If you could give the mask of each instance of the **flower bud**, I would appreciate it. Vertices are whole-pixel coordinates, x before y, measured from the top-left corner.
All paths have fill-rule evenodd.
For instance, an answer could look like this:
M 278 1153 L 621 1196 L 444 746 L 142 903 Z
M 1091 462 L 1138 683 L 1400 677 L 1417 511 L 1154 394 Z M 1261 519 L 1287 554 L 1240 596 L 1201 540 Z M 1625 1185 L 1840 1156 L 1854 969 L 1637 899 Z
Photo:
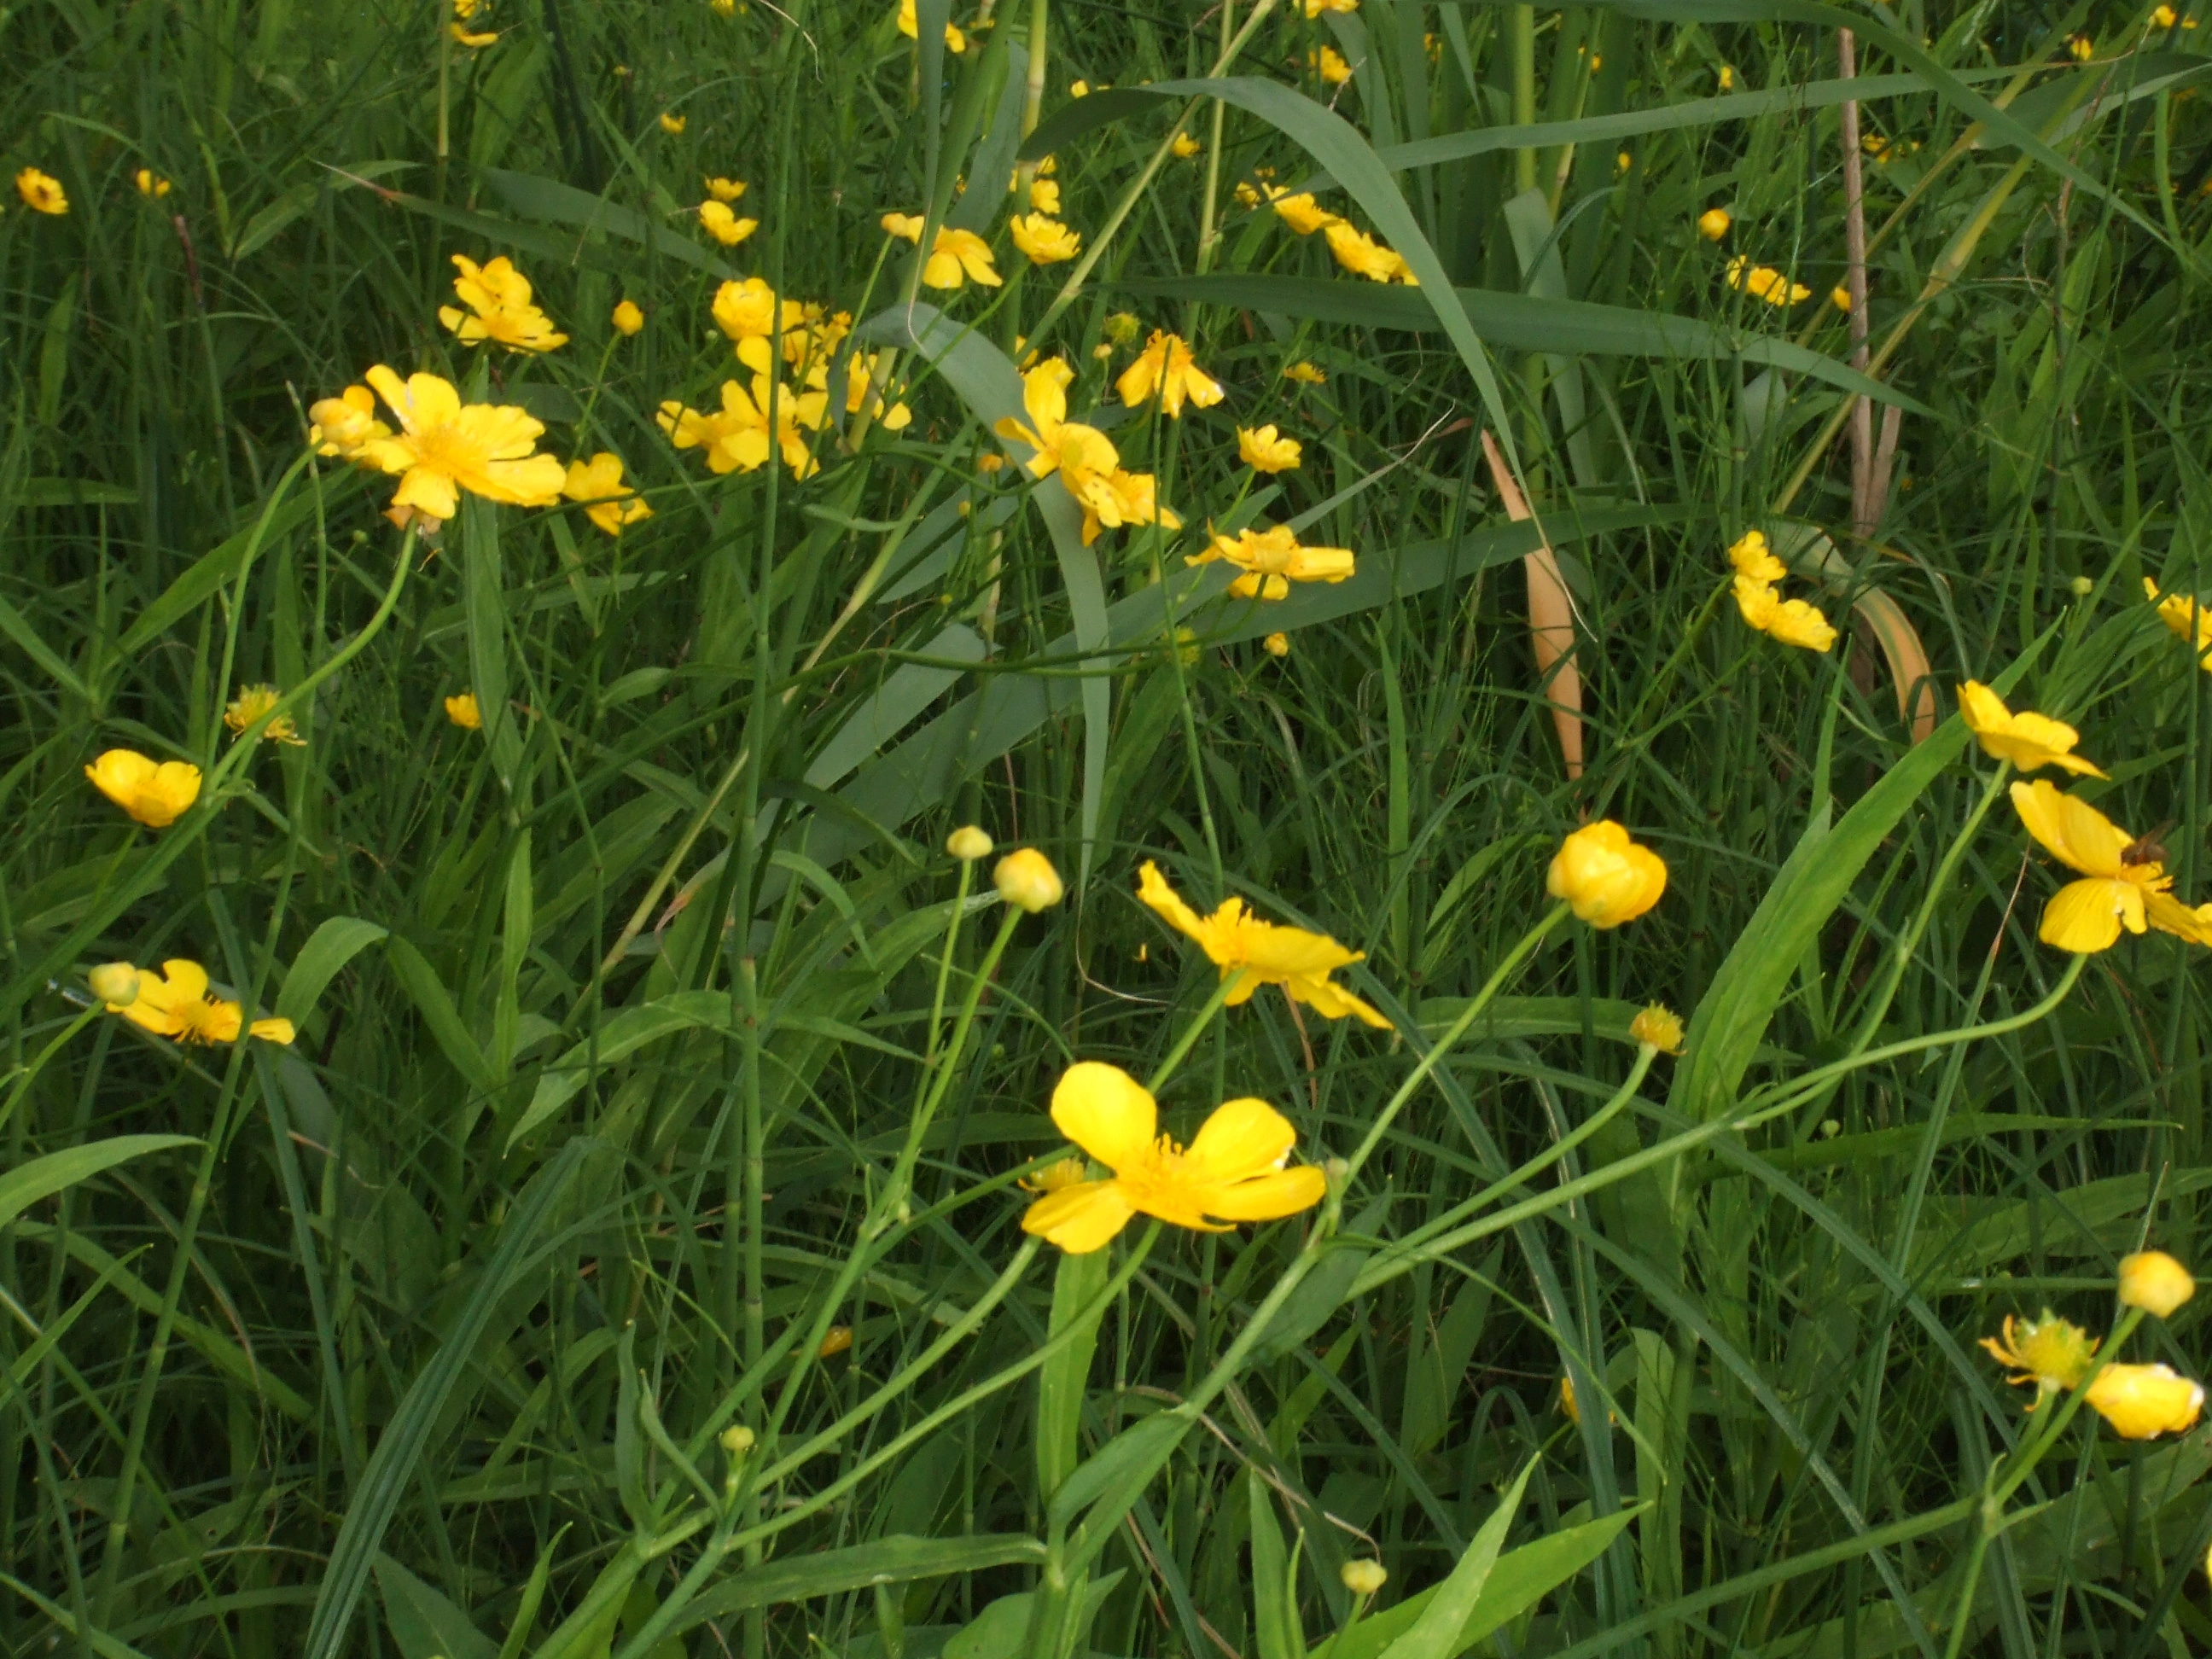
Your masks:
M 2124 1305 L 2140 1308 L 2161 1319 L 2167 1318 L 2194 1295 L 2194 1279 L 2176 1259 L 2163 1252 L 2149 1251 L 2126 1255 L 2119 1263 L 2118 1298 Z
M 2096 584 L 2092 579 L 2085 575 L 2077 575 L 2069 583 L 2069 590 L 2075 597 L 2086 599 L 2094 592 Z
M 997 865 L 993 880 L 1002 900 L 1033 915 L 1059 903 L 1065 894 L 1062 880 L 1048 857 L 1035 849 L 1024 848 L 1010 854 Z
M 1291 643 L 1286 632 L 1276 631 L 1265 636 L 1261 644 L 1267 653 L 1277 658 L 1286 658 L 1291 653 Z
M 720 1443 L 725 1451 L 732 1456 L 740 1456 L 750 1450 L 756 1443 L 755 1434 L 750 1428 L 741 1425 L 734 1425 L 724 1431 L 719 1437 Z
M 824 1335 L 817 1351 L 817 1358 L 826 1359 L 849 1350 L 853 1346 L 854 1333 L 849 1326 L 838 1325 L 830 1327 Z
M 1340 1578 L 1346 1589 L 1359 1596 L 1372 1596 L 1382 1588 L 1388 1578 L 1387 1570 L 1378 1562 L 1371 1560 L 1352 1560 L 1345 1563 L 1340 1570 Z
M 128 963 L 115 962 L 103 964 L 90 970 L 87 980 L 93 994 L 111 1009 L 124 1007 L 135 1002 L 138 994 L 138 970 Z
M 957 829 L 949 836 L 945 846 L 948 854 L 963 862 L 973 862 L 988 856 L 994 850 L 993 839 L 978 827 L 971 825 Z
M 1634 1017 L 1630 1025 L 1630 1035 L 1637 1042 L 1648 1044 L 1661 1052 L 1678 1056 L 1683 1052 L 1684 1028 L 1680 1018 L 1662 1005 L 1654 1003 L 1647 1006 Z
M 1625 828 L 1612 820 L 1600 820 L 1567 836 L 1549 867 L 1547 885 L 1551 896 L 1567 901 L 1576 915 L 1595 927 L 1610 928 L 1642 915 L 1656 903 L 1666 886 L 1667 867 L 1656 854 L 1632 840 Z
M 645 319 L 641 309 L 633 301 L 625 298 L 615 307 L 611 314 L 612 326 L 621 334 L 626 337 L 635 336 L 643 328 Z
M 2179 1376 L 2165 1364 L 2109 1364 L 2090 1383 L 2083 1397 L 2126 1439 L 2148 1439 L 2166 1432 L 2180 1433 L 2195 1425 L 2201 1413 L 2205 1392 L 2202 1384 Z
M 1726 236 L 1732 223 L 1731 216 L 1723 209 L 1717 207 L 1708 210 L 1700 215 L 1697 222 L 1697 228 L 1699 234 L 1709 240 L 1718 241 Z

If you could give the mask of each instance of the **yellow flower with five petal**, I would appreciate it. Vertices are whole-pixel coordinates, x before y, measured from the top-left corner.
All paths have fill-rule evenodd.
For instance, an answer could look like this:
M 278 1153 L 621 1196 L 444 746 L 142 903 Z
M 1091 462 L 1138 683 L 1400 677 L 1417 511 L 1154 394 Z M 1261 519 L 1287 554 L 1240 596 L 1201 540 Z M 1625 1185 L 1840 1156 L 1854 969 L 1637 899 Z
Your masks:
M 2199 653 L 2201 666 L 2212 672 L 2212 609 L 2191 592 L 2172 592 L 2161 597 L 2158 583 L 2148 576 L 2142 580 L 2146 596 L 2154 605 L 2160 620 L 2175 636 L 2192 643 L 2192 648 Z
M 2046 904 L 2038 933 L 2043 942 L 2074 954 L 2093 954 L 2117 943 L 2123 928 L 2140 935 L 2149 926 L 2201 945 L 2212 944 L 2212 904 L 2193 909 L 2169 895 L 2172 880 L 2160 859 L 2086 801 L 2060 791 L 2046 780 L 2013 783 L 2009 796 L 2029 833 L 2047 851 L 2083 878 L 2066 884 Z
M 568 337 L 556 331 L 544 313 L 534 303 L 532 286 L 504 255 L 480 265 L 465 255 L 455 254 L 452 261 L 462 274 L 454 280 L 454 292 L 469 309 L 465 313 L 457 307 L 443 307 L 437 313 L 442 325 L 456 334 L 463 344 L 473 346 L 489 339 L 519 352 L 542 353 L 565 344 Z
M 20 198 L 32 210 L 52 216 L 62 216 L 70 210 L 65 191 L 59 180 L 33 166 L 23 167 L 16 176 L 15 184 Z
M 2049 764 L 2073 773 L 2103 778 L 2107 775 L 2087 760 L 2070 752 L 2080 738 L 2075 729 L 2062 721 L 2027 711 L 2014 714 L 1995 691 L 1976 681 L 1962 684 L 1958 692 L 1961 717 L 1986 752 L 2029 772 Z
M 748 187 L 747 182 L 718 176 L 704 177 L 704 185 L 712 199 L 726 204 L 738 200 L 744 194 Z
M 1780 307 L 1794 305 L 1810 296 L 1811 289 L 1791 281 L 1771 267 L 1752 265 L 1747 257 L 1739 255 L 1731 260 L 1724 273 L 1729 286 Z
M 2166 1432 L 2181 1433 L 2194 1426 L 2201 1414 L 2205 1393 L 2203 1384 L 2179 1376 L 2166 1364 L 2109 1364 L 2091 1381 L 2082 1397 L 2125 1439 L 2150 1439 Z
M 1071 1066 L 1054 1089 L 1051 1109 L 1054 1122 L 1070 1140 L 1114 1173 L 1105 1178 L 1058 1184 L 1029 1207 L 1021 1222 L 1024 1231 L 1047 1239 L 1070 1255 L 1089 1254 L 1104 1247 L 1139 1213 L 1198 1231 L 1224 1232 L 1235 1223 L 1278 1219 L 1312 1207 L 1326 1194 L 1326 1177 L 1311 1166 L 1284 1167 L 1297 1141 L 1294 1127 L 1266 1103 L 1249 1097 L 1226 1102 L 1212 1114 L 1187 1149 L 1158 1133 L 1158 1105 L 1151 1094 L 1120 1068 L 1088 1060 Z
M 1272 422 L 1254 429 L 1237 428 L 1240 459 L 1255 471 L 1272 474 L 1300 467 L 1303 448 L 1298 441 L 1281 435 Z
M 1344 220 L 1334 217 L 1322 228 L 1332 254 L 1341 268 L 1377 283 L 1396 282 L 1418 288 L 1419 281 L 1401 256 Z
M 1243 573 L 1231 582 L 1228 592 L 1237 598 L 1276 601 L 1287 598 L 1291 581 L 1340 583 L 1356 573 L 1355 556 L 1349 549 L 1303 546 L 1289 527 L 1276 526 L 1241 530 L 1234 536 L 1218 534 L 1203 553 L 1186 556 L 1185 564 L 1194 566 L 1218 561 L 1230 563 Z
M 1249 913 L 1240 897 L 1226 898 L 1211 915 L 1200 916 L 1172 888 L 1152 861 L 1147 860 L 1139 871 L 1139 898 L 1176 929 L 1196 942 L 1227 979 L 1236 978 L 1225 1006 L 1242 1006 L 1264 984 L 1279 984 L 1292 1000 L 1313 1008 L 1325 1018 L 1336 1019 L 1351 1013 L 1376 1029 L 1391 1030 L 1388 1018 L 1358 996 L 1331 981 L 1329 975 L 1336 969 L 1364 960 L 1364 953 L 1347 950 L 1330 936 L 1267 922 Z
M 1125 405 L 1136 405 L 1158 392 L 1164 412 L 1178 420 L 1186 399 L 1200 409 L 1219 402 L 1225 393 L 1219 384 L 1195 365 L 1190 346 L 1178 336 L 1155 329 L 1137 359 L 1116 379 L 1116 390 Z
M 1014 245 L 1034 264 L 1040 265 L 1072 260 L 1080 253 L 1081 236 L 1070 228 L 1040 212 L 1028 216 L 1012 216 L 1007 223 Z
M 197 800 L 201 787 L 201 773 L 196 765 L 176 761 L 157 763 L 143 754 L 125 748 L 102 751 L 85 770 L 86 776 L 102 794 L 140 823 L 156 829 L 168 827 Z
M 744 241 L 758 228 L 757 219 L 738 217 L 723 200 L 710 199 L 701 204 L 696 211 L 701 227 L 721 246 L 734 246 Z
M 897 32 L 907 38 L 918 40 L 919 23 L 916 0 L 900 0 L 896 23 Z M 944 40 L 946 49 L 957 55 L 964 53 L 967 45 L 966 35 L 948 20 L 944 30 Z
M 1265 186 L 1272 207 L 1276 215 L 1297 234 L 1305 236 L 1343 222 L 1340 216 L 1319 206 L 1312 192 L 1305 191 L 1291 194 L 1271 185 Z
M 1624 826 L 1612 820 L 1599 820 L 1567 836 L 1547 870 L 1547 888 L 1552 896 L 1566 901 L 1577 918 L 1601 930 L 1621 925 L 1648 912 L 1663 895 L 1668 878 L 1667 866 L 1656 852 L 1633 841 Z
M 398 434 L 366 441 L 361 453 L 386 472 L 402 476 L 392 503 L 443 521 L 454 516 L 461 489 L 495 502 L 529 507 L 545 506 L 558 499 L 567 471 L 555 457 L 536 453 L 535 444 L 544 426 L 519 406 L 463 404 L 450 381 L 421 372 L 403 381 L 391 368 L 380 363 L 364 376 L 399 422 Z
M 1003 280 L 995 269 L 988 244 L 973 232 L 939 225 L 923 269 L 921 281 L 927 286 L 941 289 L 957 289 L 969 278 L 984 286 L 999 286 Z M 925 222 L 921 216 L 893 212 L 884 215 L 879 222 L 885 232 L 919 245 Z
M 165 960 L 161 972 L 136 969 L 132 998 L 127 1002 L 108 1001 L 106 1009 L 153 1033 L 185 1043 L 210 1044 L 235 1042 L 242 1025 L 242 1008 L 238 1002 L 211 996 L 208 973 L 201 964 L 187 959 Z M 286 1044 L 294 1042 L 295 1029 L 288 1018 L 256 1019 L 247 1029 L 253 1036 Z
M 602 451 L 587 461 L 579 459 L 569 463 L 561 494 L 570 500 L 586 505 L 586 517 L 609 536 L 619 537 L 624 526 L 650 517 L 653 511 L 646 501 L 635 498 L 635 490 L 623 483 L 623 464 L 618 455 Z

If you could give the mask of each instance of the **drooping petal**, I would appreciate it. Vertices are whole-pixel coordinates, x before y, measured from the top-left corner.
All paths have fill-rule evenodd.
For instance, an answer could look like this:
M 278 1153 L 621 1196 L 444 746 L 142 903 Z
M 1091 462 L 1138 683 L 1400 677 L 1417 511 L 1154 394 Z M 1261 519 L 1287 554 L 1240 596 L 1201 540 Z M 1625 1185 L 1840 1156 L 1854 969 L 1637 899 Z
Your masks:
M 1388 1018 L 1359 997 L 1320 975 L 1294 977 L 1285 983 L 1292 999 L 1312 1007 L 1325 1018 L 1336 1019 L 1351 1013 L 1373 1029 L 1395 1030 Z
M 2038 933 L 2042 942 L 2074 954 L 2092 954 L 2109 949 L 2118 939 L 2123 927 L 2137 934 L 2146 931 L 2144 890 L 2124 880 L 2094 877 L 2068 884 L 2048 902 Z
M 1155 862 L 1148 860 L 1139 869 L 1139 899 L 1179 931 L 1203 945 L 1208 945 L 1208 926 L 1168 884 Z
M 2022 822 L 2033 837 L 2057 859 L 2085 875 L 2116 878 L 2123 870 L 2122 854 L 2132 838 L 2087 802 L 2061 791 L 2045 779 L 2013 783 L 2009 795 Z
M 1147 1157 L 1157 1133 L 1158 1107 L 1152 1095 L 1120 1067 L 1085 1060 L 1071 1066 L 1055 1087 L 1050 1109 L 1054 1122 L 1069 1139 L 1097 1160 L 1118 1171 L 1134 1167 Z
M 1223 1103 L 1207 1119 L 1183 1157 L 1183 1166 L 1190 1179 L 1201 1183 L 1231 1182 L 1247 1180 L 1278 1170 L 1296 1144 L 1296 1130 L 1290 1121 L 1267 1103 L 1251 1097 Z
M 1070 1255 L 1086 1255 L 1101 1249 L 1120 1233 L 1135 1212 L 1115 1182 L 1111 1180 L 1084 1182 L 1047 1194 L 1025 1210 L 1021 1224 L 1024 1231 L 1042 1237 Z
M 2199 945 L 2212 945 L 2212 902 L 2192 908 L 2166 892 L 2152 890 L 2144 891 L 2145 918 L 2151 927 Z
M 1323 1171 L 1310 1165 L 1273 1172 L 1208 1193 L 1204 1201 L 1206 1212 L 1226 1221 L 1262 1221 L 1279 1218 L 1314 1206 L 1326 1195 L 1327 1185 Z

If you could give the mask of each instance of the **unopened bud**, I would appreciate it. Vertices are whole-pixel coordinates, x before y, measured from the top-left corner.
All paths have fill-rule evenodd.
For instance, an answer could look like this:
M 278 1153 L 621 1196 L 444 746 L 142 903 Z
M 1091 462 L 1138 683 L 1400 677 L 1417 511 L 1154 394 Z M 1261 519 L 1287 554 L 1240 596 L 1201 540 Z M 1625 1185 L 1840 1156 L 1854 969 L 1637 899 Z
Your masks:
M 945 845 L 947 853 L 955 859 L 963 862 L 973 862 L 987 857 L 994 850 L 992 838 L 977 826 L 969 825 L 957 829 L 949 836 Z
M 735 1425 L 725 1430 L 719 1437 L 720 1443 L 725 1451 L 733 1457 L 742 1455 L 750 1450 L 756 1443 L 755 1434 L 750 1428 L 741 1425 Z
M 1379 1591 L 1388 1580 L 1387 1570 L 1378 1562 L 1371 1560 L 1352 1560 L 1345 1563 L 1340 1570 L 1340 1577 L 1345 1588 L 1358 1596 L 1371 1596 Z
M 2077 598 L 2087 598 L 2094 591 L 2095 582 L 2087 575 L 2076 575 L 2069 584 L 2071 592 Z
M 1020 848 L 1000 861 L 994 872 L 994 884 L 1002 900 L 1033 915 L 1060 902 L 1065 892 L 1060 875 L 1046 855 L 1032 848 Z
M 88 981 L 94 995 L 112 1009 L 126 1006 L 135 1002 L 138 994 L 138 970 L 131 963 L 117 962 L 102 964 L 91 969 L 88 975 Z

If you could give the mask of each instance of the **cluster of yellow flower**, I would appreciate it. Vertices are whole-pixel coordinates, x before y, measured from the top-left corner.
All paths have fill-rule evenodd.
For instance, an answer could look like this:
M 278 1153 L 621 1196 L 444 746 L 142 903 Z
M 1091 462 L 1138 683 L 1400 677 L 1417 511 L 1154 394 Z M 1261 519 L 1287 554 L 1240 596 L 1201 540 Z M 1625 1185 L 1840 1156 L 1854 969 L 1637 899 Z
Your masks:
M 1084 512 L 1082 538 L 1086 545 L 1095 542 L 1102 529 L 1158 524 L 1170 531 L 1181 528 L 1181 517 L 1158 502 L 1155 476 L 1123 470 L 1118 450 L 1106 434 L 1091 425 L 1066 419 L 1066 390 L 1074 371 L 1064 359 L 1054 358 L 1035 365 L 1024 376 L 1024 404 L 1028 422 L 1003 416 L 994 428 L 1000 437 L 1029 445 L 1033 452 L 1024 465 L 1032 477 L 1055 476 Z M 1179 410 L 1186 384 L 1180 383 L 1172 413 Z M 1209 403 L 1222 394 L 1209 380 L 1213 392 Z
M 2014 1385 L 2033 1385 L 2037 1392 L 2029 1411 L 2061 1390 L 2075 1391 L 2124 1438 L 2138 1440 L 2185 1431 L 2198 1421 L 2205 1395 L 2202 1383 L 2179 1376 L 2166 1365 L 2096 1361 L 2101 1340 L 2045 1309 L 2039 1320 L 2020 1321 L 2006 1316 L 2002 1338 L 1984 1338 L 1980 1346 L 2015 1374 L 2007 1379 Z M 2194 1278 L 2172 1256 L 2156 1250 L 2130 1255 L 2119 1262 L 2118 1297 L 2123 1306 L 2164 1320 L 2194 1295 Z
M 1236 187 L 1237 198 L 1247 207 L 1257 207 L 1264 198 L 1280 220 L 1301 237 L 1321 232 L 1340 267 L 1372 281 L 1419 286 L 1418 279 L 1401 255 L 1357 228 L 1340 216 L 1322 208 L 1310 191 L 1290 194 L 1263 179 L 1258 186 L 1242 181 Z
M 1786 567 L 1773 555 L 1762 532 L 1754 529 L 1747 532 L 1729 548 L 1728 556 L 1735 571 L 1733 587 L 1740 614 L 1751 627 L 1790 646 L 1826 653 L 1838 635 L 1822 611 L 1805 600 L 1782 599 L 1775 585 L 1789 574 Z
M 758 220 L 738 216 L 729 204 L 741 198 L 748 188 L 747 182 L 710 174 L 704 179 L 708 197 L 696 210 L 701 226 L 722 246 L 735 246 L 748 239 L 758 228 Z

